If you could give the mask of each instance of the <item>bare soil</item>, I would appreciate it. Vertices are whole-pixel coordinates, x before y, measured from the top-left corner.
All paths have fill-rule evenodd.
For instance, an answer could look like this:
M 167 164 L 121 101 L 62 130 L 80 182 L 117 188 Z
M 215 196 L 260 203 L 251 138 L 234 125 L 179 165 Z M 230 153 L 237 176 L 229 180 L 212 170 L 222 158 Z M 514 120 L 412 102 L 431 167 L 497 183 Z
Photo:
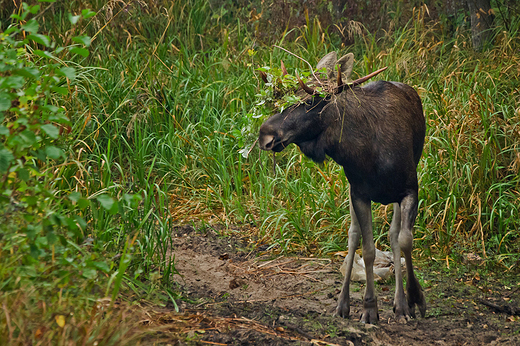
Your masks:
M 520 288 L 514 276 L 507 278 L 500 273 L 486 276 L 481 262 L 459 263 L 459 269 L 447 269 L 445 263 L 423 262 L 417 268 L 417 274 L 421 277 L 428 304 L 427 317 L 412 320 L 405 325 L 394 322 L 393 309 L 394 282 L 377 284 L 380 319 L 378 325 L 367 325 L 357 322 L 361 314 L 363 283 L 352 283 L 351 318 L 346 320 L 333 315 L 342 281 L 339 269 L 342 259 L 289 256 L 275 256 L 247 240 L 221 236 L 218 231 L 208 228 L 198 231 L 189 225 L 174 229 L 175 244 L 174 248 L 176 269 L 179 273 L 175 284 L 188 299 L 179 302 L 180 313 L 190 325 L 181 344 L 200 345 L 455 345 L 520 345 Z

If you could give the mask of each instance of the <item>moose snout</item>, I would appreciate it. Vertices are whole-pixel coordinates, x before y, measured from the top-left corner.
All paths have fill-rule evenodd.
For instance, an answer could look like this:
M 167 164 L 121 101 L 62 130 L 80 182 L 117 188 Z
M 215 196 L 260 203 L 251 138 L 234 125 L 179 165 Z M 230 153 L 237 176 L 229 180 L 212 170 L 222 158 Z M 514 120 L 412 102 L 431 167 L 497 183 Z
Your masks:
M 260 135 L 259 140 L 259 145 L 262 150 L 271 150 L 274 148 L 275 142 L 275 136 L 271 135 Z

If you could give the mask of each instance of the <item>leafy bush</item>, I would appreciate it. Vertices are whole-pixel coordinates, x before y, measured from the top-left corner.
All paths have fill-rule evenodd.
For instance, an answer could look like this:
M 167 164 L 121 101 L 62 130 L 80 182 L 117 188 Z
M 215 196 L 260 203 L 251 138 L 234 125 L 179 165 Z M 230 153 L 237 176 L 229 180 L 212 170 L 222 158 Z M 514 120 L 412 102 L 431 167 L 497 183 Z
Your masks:
M 92 307 L 92 295 L 104 297 L 111 291 L 111 303 L 118 297 L 124 274 L 131 262 L 135 239 L 125 237 L 111 251 L 122 250 L 121 256 L 106 257 L 107 249 L 95 244 L 100 232 L 92 227 L 94 217 L 106 213 L 105 222 L 128 222 L 134 215 L 128 215 L 127 211 L 136 210 L 141 199 L 140 195 L 123 194 L 117 199 L 110 196 L 102 189 L 85 192 L 72 173 L 81 171 L 73 150 L 76 137 L 71 119 L 76 114 L 65 107 L 81 81 L 84 67 L 72 61 L 77 58 L 83 59 L 89 55 L 90 37 L 83 35 L 69 37 L 70 46 L 58 46 L 49 36 L 39 33 L 40 25 L 36 18 L 41 6 L 23 3 L 20 13 L 12 15 L 13 24 L 0 35 L 0 293 L 5 313 L 0 315 L 0 339 L 25 344 L 38 340 L 79 339 L 85 340 L 100 330 L 78 328 L 72 323 L 66 325 L 66 316 L 60 310 L 69 310 L 72 317 L 87 314 L 87 318 L 105 321 Z M 73 27 L 96 13 L 84 9 L 79 16 L 69 15 L 68 19 Z M 102 333 L 96 339 L 113 338 Z M 55 328 L 64 328 L 62 333 L 55 333 Z M 21 301 L 25 308 L 18 306 Z
M 14 22 L 0 37 L 0 206 L 2 253 L 17 253 L 16 261 L 19 265 L 5 265 L 0 273 L 2 283 L 1 289 L 13 288 L 26 280 L 40 280 L 49 263 L 58 264 L 62 269 L 72 265 L 77 267 L 84 278 L 94 278 L 98 270 L 105 272 L 109 271 L 107 264 L 94 258 L 85 258 L 78 262 L 71 260 L 74 256 L 83 257 L 76 244 L 80 244 L 86 237 L 87 222 L 83 216 L 90 203 L 80 192 L 57 190 L 54 185 L 59 179 L 60 166 L 67 164 L 66 146 L 71 124 L 67 110 L 60 105 L 60 99 L 67 95 L 76 78 L 76 69 L 66 64 L 63 59 L 72 54 L 88 55 L 89 36 L 77 36 L 72 38 L 77 44 L 67 47 L 55 47 L 48 36 L 38 33 L 39 25 L 36 19 L 27 19 L 39 11 L 40 5 L 30 6 L 24 3 L 22 14 L 12 14 Z M 71 16 L 70 20 L 74 25 L 81 17 L 86 19 L 95 13 L 86 10 L 79 16 Z M 70 281 L 71 272 L 59 270 L 60 281 Z

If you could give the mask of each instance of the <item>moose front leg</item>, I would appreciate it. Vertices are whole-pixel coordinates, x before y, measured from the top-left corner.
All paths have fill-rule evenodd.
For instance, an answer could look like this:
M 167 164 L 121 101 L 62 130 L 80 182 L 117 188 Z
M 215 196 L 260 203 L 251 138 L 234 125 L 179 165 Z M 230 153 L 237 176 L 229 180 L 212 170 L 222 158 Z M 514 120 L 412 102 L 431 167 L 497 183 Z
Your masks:
M 345 260 L 346 266 L 345 276 L 336 311 L 336 315 L 341 317 L 348 318 L 350 310 L 350 303 L 349 288 L 355 252 L 359 244 L 361 234 L 363 238 L 363 258 L 365 263 L 367 282 L 363 304 L 363 313 L 361 317 L 361 322 L 374 324 L 378 321 L 378 317 L 377 299 L 375 295 L 375 289 L 373 273 L 373 264 L 375 257 L 375 248 L 373 240 L 371 208 L 371 202 L 357 198 L 353 195 L 351 186 L 350 197 L 350 207 L 351 223 L 349 231 L 348 253 Z
M 365 266 L 366 278 L 366 287 L 363 302 L 363 312 L 361 318 L 361 322 L 375 324 L 379 319 L 373 272 L 373 265 L 375 258 L 375 247 L 373 239 L 371 205 L 370 200 L 366 200 L 358 197 L 351 193 L 351 202 L 353 205 L 358 222 L 361 229 L 363 252 L 363 258 Z
M 349 290 L 351 275 L 354 259 L 355 252 L 358 247 L 361 234 L 361 229 L 353 207 L 352 199 L 350 196 L 350 208 L 351 222 L 348 234 L 348 253 L 344 261 L 346 265 L 345 271 L 345 275 L 341 292 L 339 298 L 338 305 L 336 309 L 335 315 L 345 318 L 349 318 L 350 308 L 350 301 Z

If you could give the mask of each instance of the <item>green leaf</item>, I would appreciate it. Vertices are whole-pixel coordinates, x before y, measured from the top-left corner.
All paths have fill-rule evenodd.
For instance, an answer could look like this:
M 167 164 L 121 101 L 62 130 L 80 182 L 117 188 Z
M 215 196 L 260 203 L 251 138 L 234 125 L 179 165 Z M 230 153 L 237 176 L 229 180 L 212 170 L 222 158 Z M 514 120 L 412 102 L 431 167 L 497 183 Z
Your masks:
M 96 15 L 96 12 L 93 11 L 89 9 L 86 9 L 82 10 L 82 15 L 84 19 L 87 19 L 91 17 Z
M 97 200 L 106 210 L 110 210 L 113 206 L 115 202 L 113 198 L 108 195 L 104 194 L 102 195 L 101 195 L 96 198 Z
M 7 110 L 11 108 L 11 102 L 8 94 L 4 92 L 0 92 L 0 112 L 3 111 Z
M 52 159 L 57 159 L 61 157 L 64 154 L 62 150 L 54 146 L 49 146 L 45 148 L 45 149 L 47 156 L 51 158 Z
M 29 172 L 28 170 L 24 168 L 19 168 L 17 172 L 20 179 L 24 181 L 28 181 L 30 177 Z
M 11 163 L 14 159 L 14 157 L 10 151 L 6 148 L 0 150 L 0 173 L 4 174 L 8 170 Z
M 28 12 L 27 13 L 23 13 L 24 16 L 25 14 L 25 16 L 29 14 L 29 13 L 33 13 L 34 14 L 32 11 L 32 6 L 31 6 L 25 2 L 23 2 L 22 5 L 24 12 Z M 39 5 L 38 6 L 39 8 Z
M 51 124 L 44 124 L 46 125 L 42 125 L 41 128 L 48 136 L 54 139 L 56 139 L 59 135 L 59 129 L 55 126 Z
M 71 231 L 74 236 L 81 237 L 81 233 L 78 226 L 74 220 L 74 219 L 69 217 L 65 217 L 65 223 L 69 231 Z
M 35 54 L 39 56 L 48 58 L 53 59 L 55 59 L 55 57 L 50 53 L 46 51 L 38 50 L 34 50 L 34 54 Z
M 84 46 L 89 47 L 91 43 L 91 39 L 89 36 L 83 35 L 85 36 L 77 36 L 72 38 L 73 41 L 79 43 L 83 44 Z
M 79 15 L 73 16 L 70 12 L 68 15 L 68 18 L 72 25 L 75 25 L 81 17 L 81 15 Z
M 60 234 L 59 236 L 58 234 L 58 237 L 60 241 L 60 243 L 64 246 L 68 245 L 67 244 L 67 240 L 64 236 Z
M 89 53 L 89 51 L 87 49 L 78 47 L 74 47 L 70 49 L 70 52 L 74 54 L 78 54 L 84 57 L 88 57 Z
M 50 40 L 48 36 L 40 34 L 32 34 L 27 36 L 28 39 L 32 40 L 37 43 L 46 46 L 44 47 L 48 47 L 50 44 Z
M 85 198 L 81 198 L 78 202 L 77 206 L 82 210 L 90 206 L 90 202 L 89 200 Z
M 87 228 L 87 224 L 85 220 L 81 217 L 77 215 L 75 215 L 74 218 L 79 226 L 84 230 Z
M 38 198 L 35 196 L 28 196 L 25 199 L 25 203 L 26 201 L 27 205 L 32 206 L 36 205 L 38 201 Z M 27 221 L 32 222 L 32 221 L 34 217 L 33 215 L 27 215 L 27 214 L 23 216 L 25 217 Z
M 23 77 L 22 76 L 18 76 L 14 75 L 16 76 L 12 76 L 5 78 L 3 83 L 0 83 L 1 87 L 8 89 L 19 89 L 23 87 L 25 81 Z
M 17 33 L 21 32 L 20 31 L 17 26 L 13 25 L 11 26 L 4 31 L 5 36 L 6 35 L 9 35 L 14 32 Z
M 24 67 L 14 72 L 17 74 L 24 77 L 29 78 L 39 78 L 40 74 L 40 73 L 39 69 L 35 68 L 28 67 Z
M 30 19 L 27 23 L 21 26 L 22 29 L 33 34 L 37 33 L 39 28 L 39 24 L 38 23 L 35 19 Z
M 136 208 L 139 204 L 139 203 L 142 199 L 141 195 L 137 194 L 128 194 L 124 193 L 123 196 L 124 201 L 132 208 Z
M 34 154 L 36 158 L 37 158 L 41 161 L 45 161 L 47 157 L 47 155 L 44 149 L 38 149 Z
M 60 69 L 59 70 L 59 74 L 60 74 L 66 77 L 72 81 L 76 78 L 76 72 L 75 68 L 69 67 L 64 67 Z
M 83 197 L 82 197 L 81 193 L 77 192 L 73 192 L 69 194 L 69 199 L 81 209 L 83 209 L 89 206 L 90 203 L 89 200 Z
M 106 273 L 107 273 L 110 271 L 110 267 L 104 262 L 102 262 L 94 261 L 90 263 L 91 266 Z
M 82 196 L 80 192 L 71 192 L 68 197 L 69 197 L 69 199 L 73 202 L 77 203 L 78 201 Z
M 34 14 L 38 13 L 39 9 L 40 9 L 40 5 L 33 5 L 35 6 L 30 6 L 28 9 L 30 13 Z
M 33 243 L 31 243 L 30 246 L 30 252 L 31 256 L 35 259 L 38 259 L 40 252 L 37 246 Z M 30 268 L 32 268 L 31 266 L 27 266 L 28 272 L 25 274 L 28 274 L 30 277 L 32 274 Z M 34 271 L 34 277 L 36 277 L 35 269 L 33 269 Z
M 83 268 L 82 275 L 83 277 L 89 279 L 94 279 L 96 277 L 97 273 L 96 269 L 92 268 L 85 268 L 84 270 Z
M 20 142 L 24 144 L 27 146 L 32 146 L 37 140 L 36 136 L 34 132 L 28 129 L 25 130 L 19 134 L 18 138 L 22 141 Z
M 55 233 L 52 230 L 47 232 L 46 237 L 49 245 L 55 244 L 58 239 Z
M 2 125 L 0 125 L 0 135 L 4 135 L 6 136 L 10 134 L 9 129 L 6 127 Z
M 51 90 L 60 94 L 64 96 L 66 96 L 68 93 L 68 88 L 64 87 L 53 86 L 52 85 Z
M 61 109 L 61 110 L 63 109 L 56 106 L 49 104 L 48 105 L 42 106 L 42 108 L 52 113 L 56 113 L 57 112 Z

